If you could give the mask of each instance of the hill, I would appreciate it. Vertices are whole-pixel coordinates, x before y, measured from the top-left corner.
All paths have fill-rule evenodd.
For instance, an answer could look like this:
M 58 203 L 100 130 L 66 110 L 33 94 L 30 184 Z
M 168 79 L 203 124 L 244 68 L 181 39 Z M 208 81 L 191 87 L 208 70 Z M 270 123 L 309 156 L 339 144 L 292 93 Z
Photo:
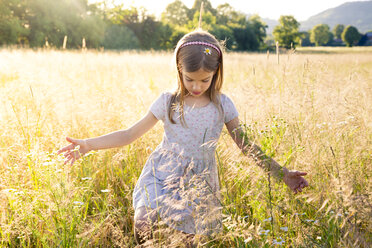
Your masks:
M 351 25 L 356 27 L 360 33 L 364 33 L 368 31 L 372 30 L 372 1 L 360 1 L 356 2 L 348 2 L 341 5 L 337 7 L 328 9 L 318 14 L 311 17 L 307 20 L 301 23 L 300 30 L 304 31 L 308 31 L 314 26 L 318 24 L 328 24 L 331 29 L 338 24 Z

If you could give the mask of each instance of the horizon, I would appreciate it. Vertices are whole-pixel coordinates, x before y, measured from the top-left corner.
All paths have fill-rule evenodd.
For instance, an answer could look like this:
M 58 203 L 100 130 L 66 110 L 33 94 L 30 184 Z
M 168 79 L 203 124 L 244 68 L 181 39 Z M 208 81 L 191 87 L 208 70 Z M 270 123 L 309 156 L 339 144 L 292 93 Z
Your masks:
M 328 9 L 337 7 L 348 2 L 362 2 L 368 0 L 351 0 L 347 1 L 343 0 L 334 0 L 324 1 L 316 0 L 309 2 L 302 2 L 300 6 L 297 1 L 293 0 L 273 1 L 268 0 L 256 1 L 248 1 L 232 0 L 228 1 L 224 0 L 210 0 L 211 3 L 214 9 L 220 4 L 229 3 L 235 10 L 240 11 L 248 15 L 257 14 L 262 18 L 267 19 L 278 20 L 281 15 L 292 15 L 297 21 L 305 21 L 309 18 L 322 12 Z M 149 13 L 153 14 L 160 19 L 161 13 L 165 10 L 167 5 L 175 1 L 176 0 L 165 0 L 161 1 L 147 0 L 133 0 L 129 1 L 119 0 L 111 0 L 117 4 L 124 4 L 124 9 L 130 6 L 139 7 L 144 7 Z M 190 9 L 196 0 L 180 0 Z M 87 0 L 91 3 L 97 2 L 100 0 Z

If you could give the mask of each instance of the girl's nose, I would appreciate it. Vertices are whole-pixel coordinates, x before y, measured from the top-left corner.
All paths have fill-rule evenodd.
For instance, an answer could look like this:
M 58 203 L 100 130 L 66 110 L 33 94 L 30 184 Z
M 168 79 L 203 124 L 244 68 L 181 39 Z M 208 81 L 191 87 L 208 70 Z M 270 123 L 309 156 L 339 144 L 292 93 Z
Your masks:
M 199 86 L 197 83 L 194 83 L 193 86 L 193 90 L 199 90 L 200 87 Z

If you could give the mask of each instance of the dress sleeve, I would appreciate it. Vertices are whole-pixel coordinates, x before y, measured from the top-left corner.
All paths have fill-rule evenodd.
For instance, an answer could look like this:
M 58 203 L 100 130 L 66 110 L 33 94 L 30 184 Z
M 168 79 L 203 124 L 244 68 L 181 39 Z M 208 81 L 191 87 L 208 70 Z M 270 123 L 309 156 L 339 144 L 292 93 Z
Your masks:
M 149 110 L 150 110 L 158 120 L 162 120 L 164 122 L 166 116 L 167 110 L 167 95 L 166 93 L 162 93 L 151 105 Z
M 232 120 L 237 117 L 238 117 L 238 112 L 234 104 L 230 98 L 224 94 L 222 94 L 221 97 L 221 102 L 224 114 L 224 123 L 226 123 Z

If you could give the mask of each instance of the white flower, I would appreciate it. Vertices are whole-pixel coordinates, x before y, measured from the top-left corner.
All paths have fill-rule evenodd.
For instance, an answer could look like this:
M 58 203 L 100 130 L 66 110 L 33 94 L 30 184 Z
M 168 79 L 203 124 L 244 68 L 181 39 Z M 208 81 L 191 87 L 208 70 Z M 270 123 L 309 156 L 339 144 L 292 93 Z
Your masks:
M 316 236 L 318 237 L 315 239 L 320 240 L 322 239 L 321 236 Z
M 305 213 L 296 213 L 293 215 L 301 216 L 305 215 Z
M 74 201 L 73 204 L 76 205 L 80 205 L 80 206 L 84 205 L 84 202 L 76 201 Z
M 92 178 L 90 177 L 85 177 L 81 179 L 84 181 L 87 180 L 92 180 Z
M 307 222 L 313 222 L 315 220 L 309 219 L 304 220 Z
M 252 237 L 250 237 L 246 239 L 245 238 L 244 243 L 247 243 L 251 241 L 252 239 Z
M 285 243 L 285 241 L 280 237 L 278 238 L 273 240 L 273 244 L 276 245 L 281 245 Z
M 263 229 L 259 231 L 259 235 L 268 235 L 269 231 L 270 232 L 269 228 L 268 230 L 265 230 Z
M 105 189 L 100 191 L 103 193 L 107 193 L 110 192 L 110 189 Z
M 17 191 L 19 192 L 15 192 L 14 195 L 24 195 L 24 192 L 22 191 Z
M 288 231 L 288 227 L 281 227 L 280 229 L 283 231 L 287 232 Z
M 48 162 L 45 162 L 41 165 L 45 166 L 49 166 L 54 164 L 54 162 L 50 161 L 46 161 Z
M 268 218 L 263 220 L 263 222 L 271 221 L 272 219 L 272 217 L 270 217 Z
M 211 49 L 209 48 L 205 48 L 204 51 L 205 54 L 210 55 L 211 55 Z

